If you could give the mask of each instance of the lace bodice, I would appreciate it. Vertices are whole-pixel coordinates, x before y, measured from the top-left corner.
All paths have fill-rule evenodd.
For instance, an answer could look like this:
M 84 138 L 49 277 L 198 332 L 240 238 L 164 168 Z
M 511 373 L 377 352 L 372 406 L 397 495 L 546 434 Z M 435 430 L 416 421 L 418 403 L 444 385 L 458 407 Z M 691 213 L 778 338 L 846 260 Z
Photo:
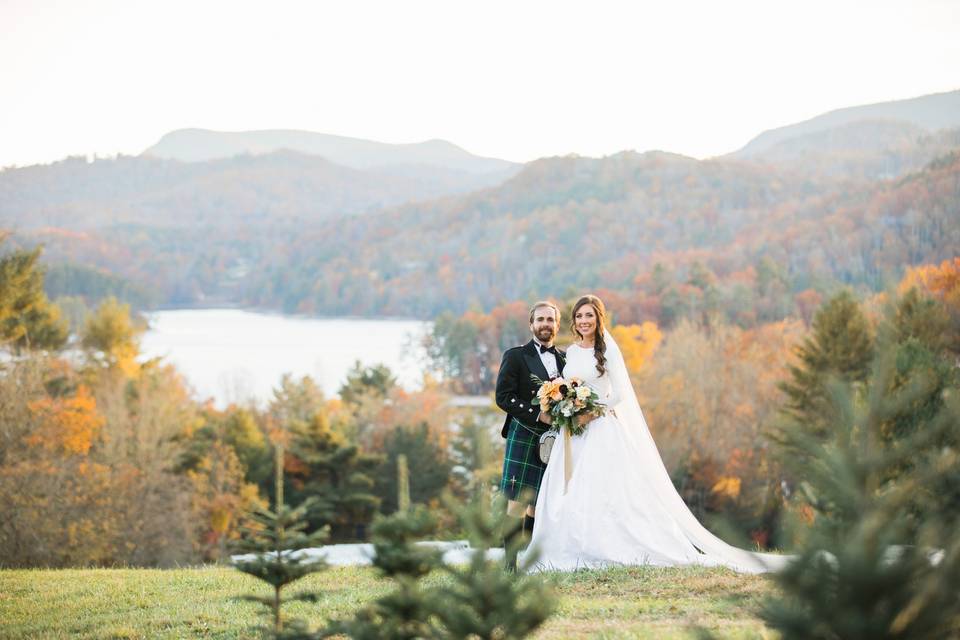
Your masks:
M 619 395 L 614 390 L 609 371 L 600 376 L 597 371 L 593 348 L 584 348 L 572 343 L 566 353 L 566 363 L 563 370 L 563 378 L 576 377 L 581 379 L 597 391 L 601 403 L 613 407 L 620 401 Z

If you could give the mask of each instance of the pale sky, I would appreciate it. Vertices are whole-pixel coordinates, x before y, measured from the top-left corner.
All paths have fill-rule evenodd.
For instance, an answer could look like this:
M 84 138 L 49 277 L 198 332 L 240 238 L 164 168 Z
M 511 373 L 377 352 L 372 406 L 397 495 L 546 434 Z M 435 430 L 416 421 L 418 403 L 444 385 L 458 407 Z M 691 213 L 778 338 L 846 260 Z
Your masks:
M 960 0 L 822 0 L 590 1 L 327 0 L 254 2 L 207 0 L 0 0 L 0 166 L 49 162 L 71 155 L 138 154 L 172 129 L 191 127 L 230 131 L 274 128 L 299 129 L 398 143 L 444 138 L 476 154 L 523 162 L 549 155 L 603 156 L 626 149 L 660 149 L 703 158 L 735 150 L 763 130 L 803 120 L 831 109 L 960 89 Z

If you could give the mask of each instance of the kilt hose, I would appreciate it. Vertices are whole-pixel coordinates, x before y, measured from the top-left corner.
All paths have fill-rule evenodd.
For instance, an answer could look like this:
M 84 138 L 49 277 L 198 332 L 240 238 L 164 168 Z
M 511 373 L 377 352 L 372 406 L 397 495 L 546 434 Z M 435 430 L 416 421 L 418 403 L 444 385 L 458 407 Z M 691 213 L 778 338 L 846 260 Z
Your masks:
M 539 459 L 539 438 L 546 429 L 535 430 L 512 418 L 506 444 L 503 469 L 500 486 L 501 492 L 510 500 L 519 500 L 522 494 L 528 494 L 529 505 L 535 503 L 546 464 Z

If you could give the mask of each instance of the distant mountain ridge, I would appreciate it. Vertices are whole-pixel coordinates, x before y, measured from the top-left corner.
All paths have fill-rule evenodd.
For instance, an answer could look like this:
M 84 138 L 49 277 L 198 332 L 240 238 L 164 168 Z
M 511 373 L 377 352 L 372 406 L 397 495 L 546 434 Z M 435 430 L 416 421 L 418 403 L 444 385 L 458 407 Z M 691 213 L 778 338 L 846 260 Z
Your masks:
M 320 156 L 336 164 L 360 170 L 405 166 L 435 166 L 478 174 L 509 172 L 520 165 L 500 159 L 476 156 L 447 141 L 436 139 L 410 144 L 391 144 L 362 139 L 298 130 L 261 130 L 237 132 L 224 132 L 201 129 L 182 129 L 168 133 L 140 155 L 192 162 L 200 162 L 246 154 L 259 155 L 285 150 Z
M 334 163 L 322 157 L 291 151 L 278 151 L 260 155 L 244 155 L 193 163 L 144 156 L 98 159 L 92 162 L 78 156 L 50 164 L 0 171 L 0 226 L 25 230 L 52 227 L 76 230 L 103 228 L 124 224 L 146 225 L 150 227 L 187 229 L 211 223 L 265 225 L 298 221 L 302 223 L 359 214 L 406 203 L 465 193 L 499 184 L 514 171 L 480 174 L 441 167 L 358 170 Z
M 960 89 L 908 99 L 843 108 L 831 111 L 801 122 L 766 131 L 755 137 L 743 147 L 729 155 L 738 158 L 747 159 L 757 156 L 786 141 L 863 121 L 897 121 L 929 132 L 960 127 Z

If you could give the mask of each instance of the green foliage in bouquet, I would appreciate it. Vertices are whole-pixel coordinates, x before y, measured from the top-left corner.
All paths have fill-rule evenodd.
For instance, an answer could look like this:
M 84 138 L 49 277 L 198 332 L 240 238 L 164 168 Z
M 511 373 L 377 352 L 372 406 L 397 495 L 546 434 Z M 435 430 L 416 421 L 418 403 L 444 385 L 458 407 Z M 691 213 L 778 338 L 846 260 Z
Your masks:
M 550 414 L 554 428 L 565 428 L 573 435 L 581 435 L 587 427 L 576 419 L 581 415 L 588 414 L 599 416 L 604 413 L 605 407 L 599 403 L 599 397 L 595 390 L 578 378 L 557 378 L 553 380 L 543 381 L 535 375 L 531 375 L 532 380 L 540 386 L 536 395 L 541 409 Z

